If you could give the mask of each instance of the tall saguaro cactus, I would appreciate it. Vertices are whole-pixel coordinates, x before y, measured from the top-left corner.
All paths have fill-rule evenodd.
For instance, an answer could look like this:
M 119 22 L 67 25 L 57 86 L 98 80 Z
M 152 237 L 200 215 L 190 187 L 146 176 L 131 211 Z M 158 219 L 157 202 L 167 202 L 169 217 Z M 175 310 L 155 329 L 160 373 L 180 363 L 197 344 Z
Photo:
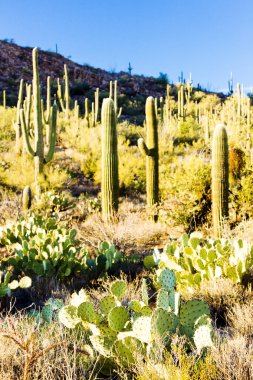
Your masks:
M 19 155 L 21 152 L 21 146 L 20 142 L 21 136 L 21 132 L 20 113 L 20 109 L 22 108 L 24 92 L 24 82 L 22 78 L 20 81 L 20 84 L 18 98 L 16 115 L 16 119 L 15 123 L 13 120 L 13 124 L 16 134 L 16 153 Z
M 30 141 L 28 128 L 26 124 L 24 109 L 20 109 L 20 116 L 24 141 L 26 149 L 28 154 L 34 157 L 35 171 L 35 181 L 36 185 L 39 185 L 39 174 L 43 173 L 43 168 L 44 164 L 50 161 L 53 157 L 55 145 L 56 131 L 57 107 L 55 104 L 51 107 L 50 118 L 50 132 L 49 145 L 48 150 L 46 155 L 44 151 L 43 130 L 41 107 L 40 85 L 39 81 L 38 58 L 38 49 L 34 48 L 32 53 L 33 63 L 33 104 L 34 126 L 34 147 L 33 149 Z
M 147 201 L 147 205 L 149 208 L 157 204 L 159 199 L 159 174 L 158 163 L 159 159 L 158 146 L 158 139 L 157 120 L 156 115 L 154 97 L 148 97 L 146 101 L 146 117 L 147 139 L 146 144 L 141 137 L 138 141 L 138 146 L 141 152 L 146 158 L 146 183 Z M 158 218 L 157 215 L 152 216 L 156 222 Z
M 229 165 L 228 146 L 228 142 L 226 129 L 223 124 L 218 124 L 215 128 L 213 137 L 212 154 L 212 206 L 213 222 L 214 234 L 217 239 L 221 237 L 225 219 L 228 218 L 228 204 L 229 182 Z
M 68 119 L 69 115 L 70 107 L 70 100 L 71 102 L 70 96 L 69 83 L 69 79 L 67 66 L 68 65 L 64 64 L 64 79 L 65 83 L 64 94 L 64 98 L 63 98 L 61 85 L 60 82 L 59 78 L 58 80 L 58 85 L 57 94 L 62 110 L 65 114 L 65 118 Z
M 112 99 L 108 98 L 103 100 L 102 109 L 102 182 L 101 186 L 102 198 L 102 214 L 103 220 L 107 222 L 111 220 L 113 216 L 118 210 L 118 192 L 119 188 L 118 171 L 118 162 L 117 139 L 116 121 L 115 114 L 114 103 Z

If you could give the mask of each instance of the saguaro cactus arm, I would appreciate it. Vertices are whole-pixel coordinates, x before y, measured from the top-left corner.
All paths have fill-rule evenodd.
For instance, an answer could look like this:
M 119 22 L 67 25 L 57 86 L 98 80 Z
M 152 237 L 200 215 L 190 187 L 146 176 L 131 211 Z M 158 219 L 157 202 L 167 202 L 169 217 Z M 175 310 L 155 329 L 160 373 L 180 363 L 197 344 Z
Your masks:
M 57 94 L 60 104 L 61 107 L 63 112 L 65 112 L 65 110 L 62 94 L 62 89 L 59 78 L 57 80 Z
M 35 156 L 35 152 L 31 146 L 29 136 L 29 132 L 26 123 L 25 118 L 24 111 L 22 108 L 20 111 L 20 117 L 22 130 L 24 145 L 27 152 L 31 157 L 33 157 Z
M 150 154 L 150 152 L 145 143 L 143 138 L 139 138 L 138 141 L 138 147 L 140 151 L 143 156 L 149 156 Z
M 51 108 L 50 128 L 49 133 L 49 149 L 47 154 L 45 158 L 45 162 L 48 163 L 53 157 L 55 149 L 56 133 L 57 115 L 57 106 L 55 103 Z

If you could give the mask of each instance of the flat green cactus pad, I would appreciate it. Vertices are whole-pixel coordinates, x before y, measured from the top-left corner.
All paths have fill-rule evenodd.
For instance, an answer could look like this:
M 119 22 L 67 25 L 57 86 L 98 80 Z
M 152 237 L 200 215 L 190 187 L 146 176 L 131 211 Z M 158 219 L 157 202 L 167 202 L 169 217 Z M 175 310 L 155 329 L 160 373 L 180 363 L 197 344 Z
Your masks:
M 119 332 L 124 330 L 124 327 L 127 322 L 129 319 L 129 313 L 127 309 L 122 306 L 117 306 L 111 310 L 108 316 L 108 323 L 110 328 L 115 331 Z
M 82 302 L 78 307 L 78 317 L 79 317 L 85 322 L 94 323 L 96 320 L 96 313 L 93 304 L 90 302 Z
M 101 355 L 105 357 L 110 357 L 112 353 L 112 345 L 108 345 L 105 341 L 103 337 L 99 336 L 91 336 L 90 339 L 90 341 L 94 349 Z
M 117 306 L 116 300 L 115 300 L 114 296 L 109 296 L 111 295 L 107 296 L 106 296 L 101 300 L 100 305 L 100 309 L 102 314 L 107 315 L 108 315 L 111 310 L 112 309 Z
M 67 328 L 75 328 L 75 326 L 82 320 L 78 317 L 77 313 L 77 309 L 75 306 L 69 305 L 62 308 L 59 313 L 59 321 L 64 324 Z
M 141 302 L 137 300 L 133 300 L 132 302 L 131 300 L 130 306 L 129 304 L 130 309 L 136 313 L 139 313 L 141 311 L 142 307 L 141 303 L 139 303 Z
M 144 306 L 142 307 L 140 312 L 142 316 L 151 316 L 152 314 L 152 310 L 151 308 L 147 306 Z
M 132 330 L 135 337 L 137 339 L 144 343 L 150 343 L 151 341 L 151 317 L 145 316 L 141 316 L 143 317 L 140 317 L 134 321 Z
M 42 316 L 43 320 L 49 323 L 52 321 L 53 317 L 53 309 L 51 305 L 45 305 L 42 309 L 41 314 L 41 318 Z
M 114 282 L 111 285 L 110 289 L 112 294 L 119 300 L 123 298 L 125 294 L 127 287 L 126 283 L 124 281 L 118 280 Z
M 210 315 L 210 312 L 209 307 L 207 303 L 201 300 L 191 300 L 181 305 L 179 315 L 181 324 L 184 325 L 194 326 L 195 323 L 197 319 L 204 315 Z
M 30 277 L 26 276 L 24 276 L 24 277 L 20 279 L 19 283 L 19 287 L 22 288 L 27 288 L 31 287 L 32 281 Z
M 149 270 L 156 266 L 156 265 L 153 255 L 148 255 L 150 256 L 146 256 L 143 261 L 145 268 L 147 268 Z
M 134 358 L 132 352 L 132 350 L 127 347 L 122 340 L 117 340 L 115 343 L 113 348 L 115 352 L 120 360 L 121 363 L 127 366 L 127 365 L 135 363 L 134 362 Z
M 161 308 L 158 308 L 153 312 L 151 320 L 151 326 L 153 334 L 162 337 L 166 334 L 170 334 L 168 335 L 174 334 L 178 325 L 178 317 L 173 313 L 169 313 L 165 310 Z
M 164 269 L 159 272 L 158 271 L 157 281 L 160 287 L 169 290 L 174 289 L 176 284 L 176 277 L 173 271 L 167 268 L 164 268 Z
M 142 300 L 147 307 L 149 302 L 148 287 L 146 279 L 143 279 L 142 282 L 141 290 Z
M 167 290 L 163 288 L 158 291 L 156 304 L 157 308 L 162 308 L 168 311 L 168 309 L 170 309 L 169 295 L 168 290 Z

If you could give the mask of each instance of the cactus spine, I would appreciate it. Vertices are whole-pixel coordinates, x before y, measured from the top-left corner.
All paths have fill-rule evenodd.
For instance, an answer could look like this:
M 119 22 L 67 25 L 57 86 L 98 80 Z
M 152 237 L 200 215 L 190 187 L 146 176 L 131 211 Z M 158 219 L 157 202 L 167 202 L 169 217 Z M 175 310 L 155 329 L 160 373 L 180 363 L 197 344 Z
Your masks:
M 108 98 L 109 99 L 104 99 L 102 106 L 102 182 L 101 186 L 102 198 L 102 216 L 104 221 L 110 221 L 118 209 L 118 192 L 119 188 L 118 177 L 118 163 L 117 140 L 116 120 L 115 115 L 114 103 L 112 99 Z
M 214 233 L 215 237 L 219 238 L 221 237 L 224 224 L 224 219 L 228 218 L 228 203 L 229 181 L 229 171 L 228 148 L 228 142 L 226 129 L 223 124 L 218 124 L 215 128 L 213 137 L 212 154 L 212 205 L 213 223 Z
M 159 174 L 158 163 L 159 159 L 158 146 L 158 138 L 157 121 L 155 108 L 154 97 L 148 97 L 146 101 L 146 117 L 147 137 L 147 141 L 146 145 L 144 141 L 141 137 L 138 141 L 138 146 L 141 152 L 146 158 L 146 182 L 147 202 L 147 206 L 151 207 L 157 204 L 159 199 Z M 153 219 L 157 222 L 158 216 L 157 215 L 153 215 Z
M 40 87 L 39 81 L 38 58 L 38 49 L 34 48 L 32 53 L 33 57 L 33 104 L 34 126 L 34 149 L 32 148 L 29 136 L 28 127 L 26 123 L 24 111 L 22 108 L 20 111 L 20 116 L 24 141 L 25 146 L 28 154 L 34 157 L 35 171 L 35 181 L 36 185 L 39 185 L 39 174 L 43 174 L 43 165 L 51 160 L 53 157 L 55 145 L 55 139 L 57 111 L 57 107 L 55 104 L 51 109 L 49 141 L 49 146 L 47 154 L 44 153 L 43 129 L 42 122 L 41 106 Z

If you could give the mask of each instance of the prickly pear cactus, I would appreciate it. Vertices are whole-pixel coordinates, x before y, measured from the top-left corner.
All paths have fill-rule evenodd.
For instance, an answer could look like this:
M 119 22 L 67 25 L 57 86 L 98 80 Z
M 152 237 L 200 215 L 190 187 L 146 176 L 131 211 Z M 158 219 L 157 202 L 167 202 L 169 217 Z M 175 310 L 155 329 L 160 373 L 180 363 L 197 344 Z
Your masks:
M 114 297 L 109 295 L 110 296 L 106 296 L 101 300 L 100 305 L 100 309 L 102 314 L 107 316 L 112 309 L 117 306 L 117 303 Z
M 111 329 L 118 332 L 123 331 L 125 326 L 129 319 L 129 312 L 125 307 L 121 306 L 117 306 L 110 311 L 108 317 L 108 324 Z
M 124 281 L 118 280 L 111 284 L 110 289 L 111 293 L 119 300 L 123 298 L 125 294 L 127 287 L 126 283 Z
M 170 335 L 175 333 L 179 321 L 177 316 L 173 313 L 170 313 L 160 307 L 153 312 L 151 320 L 151 328 L 153 332 L 154 335 L 157 335 L 163 338 L 166 335 Z
M 170 308 L 169 295 L 168 291 L 165 289 L 163 288 L 158 291 L 156 305 L 157 308 L 162 308 L 166 310 L 168 310 Z
M 91 323 L 95 323 L 97 319 L 97 314 L 92 303 L 90 302 L 82 302 L 78 307 L 78 312 L 77 310 L 78 317 L 80 317 L 82 321 Z
M 179 314 L 180 322 L 180 333 L 187 336 L 188 338 L 192 339 L 197 327 L 208 324 L 211 327 L 210 320 L 210 312 L 208 304 L 201 300 L 194 300 L 187 301 L 187 302 L 181 305 Z
M 147 316 L 142 316 L 140 317 L 134 321 L 133 326 L 133 335 L 139 340 L 144 343 L 149 343 L 152 341 L 151 330 L 151 317 Z
M 209 324 L 205 324 L 199 326 L 195 329 L 193 338 L 195 345 L 197 349 L 197 353 L 200 354 L 202 349 L 208 347 L 213 347 L 212 334 L 212 328 Z
M 163 268 L 165 269 L 159 270 L 157 272 L 157 282 L 161 288 L 163 288 L 167 290 L 171 290 L 175 288 L 176 282 L 176 278 L 175 273 L 171 270 L 167 268 Z
M 81 322 L 81 318 L 79 317 L 78 316 L 76 307 L 72 305 L 69 305 L 62 308 L 59 313 L 59 320 L 62 324 L 68 328 L 73 329 Z
M 146 279 L 143 279 L 142 282 L 141 290 L 142 300 L 145 305 L 148 306 L 149 302 L 148 286 L 147 283 Z

